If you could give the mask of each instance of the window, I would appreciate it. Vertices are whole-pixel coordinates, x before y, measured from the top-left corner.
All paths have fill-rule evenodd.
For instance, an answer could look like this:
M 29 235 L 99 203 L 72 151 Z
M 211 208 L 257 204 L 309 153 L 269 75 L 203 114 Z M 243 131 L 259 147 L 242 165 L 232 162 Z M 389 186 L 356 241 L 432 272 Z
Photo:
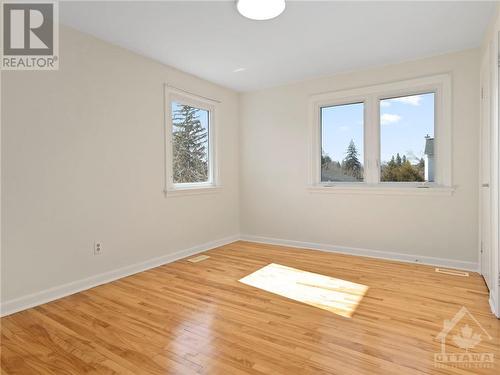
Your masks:
M 193 193 L 208 192 L 217 186 L 217 165 L 215 155 L 215 101 L 200 97 L 166 86 L 166 120 L 167 124 L 166 131 L 166 193 Z
M 172 127 L 172 153 L 173 175 L 173 184 L 205 183 L 209 181 L 210 172 L 209 157 L 209 110 L 197 108 L 177 101 L 172 101 L 171 105 Z
M 354 103 L 320 108 L 321 114 L 321 182 L 328 182 L 335 181 L 354 182 L 363 181 L 363 168 L 364 163 L 363 148 L 364 103 Z
M 315 95 L 310 98 L 310 106 L 312 143 L 310 185 L 312 190 L 321 191 L 365 191 L 427 194 L 420 188 L 429 188 L 428 192 L 448 194 L 453 191 L 451 180 L 451 82 L 449 74 L 440 75 L 362 88 Z
M 381 160 L 380 181 L 385 182 L 434 182 L 434 132 L 435 120 L 434 105 L 435 93 L 425 93 L 423 94 L 397 97 L 380 100 L 379 104 L 380 108 Z

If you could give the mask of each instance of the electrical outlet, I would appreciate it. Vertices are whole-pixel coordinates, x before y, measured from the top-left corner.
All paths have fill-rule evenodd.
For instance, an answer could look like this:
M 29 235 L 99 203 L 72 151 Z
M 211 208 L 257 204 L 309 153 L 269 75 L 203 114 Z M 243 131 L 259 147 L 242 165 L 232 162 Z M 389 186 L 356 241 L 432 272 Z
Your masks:
M 94 255 L 98 255 L 102 254 L 103 250 L 103 246 L 102 242 L 97 242 L 97 240 L 94 244 Z

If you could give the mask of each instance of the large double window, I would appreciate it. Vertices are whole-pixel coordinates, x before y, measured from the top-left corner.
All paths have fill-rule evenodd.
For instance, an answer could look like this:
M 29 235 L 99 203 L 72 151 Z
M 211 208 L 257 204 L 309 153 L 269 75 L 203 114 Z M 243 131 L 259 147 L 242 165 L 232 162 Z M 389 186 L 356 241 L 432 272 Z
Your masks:
M 434 188 L 451 187 L 451 125 L 449 116 L 450 108 L 450 78 L 447 74 L 425 78 L 363 88 L 316 95 L 311 98 L 312 128 L 313 145 L 311 185 L 322 188 L 327 187 L 357 188 L 361 187 L 390 188 Z

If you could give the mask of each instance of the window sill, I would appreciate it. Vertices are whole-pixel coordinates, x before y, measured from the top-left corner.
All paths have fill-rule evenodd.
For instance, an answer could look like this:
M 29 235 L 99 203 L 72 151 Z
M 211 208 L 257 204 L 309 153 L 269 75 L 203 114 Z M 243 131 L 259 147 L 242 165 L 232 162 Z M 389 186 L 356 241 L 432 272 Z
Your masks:
M 386 195 L 421 195 L 428 196 L 432 195 L 447 196 L 452 196 L 456 189 L 454 187 L 438 186 L 432 186 L 420 187 L 413 185 L 409 186 L 393 185 L 373 185 L 361 184 L 357 185 L 349 184 L 338 184 L 336 185 L 319 185 L 309 186 L 307 190 L 311 193 L 330 194 L 363 194 Z
M 223 188 L 219 185 L 207 185 L 203 186 L 203 185 L 199 186 L 193 185 L 195 186 L 177 188 L 173 187 L 168 189 L 164 191 L 166 197 L 176 197 L 196 195 L 212 194 L 219 193 Z

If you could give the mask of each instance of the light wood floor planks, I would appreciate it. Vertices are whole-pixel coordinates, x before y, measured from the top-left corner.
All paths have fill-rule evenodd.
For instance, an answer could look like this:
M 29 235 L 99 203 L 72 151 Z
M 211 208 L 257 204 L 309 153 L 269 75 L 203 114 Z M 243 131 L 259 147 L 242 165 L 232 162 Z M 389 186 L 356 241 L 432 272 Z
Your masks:
M 490 313 L 486 288 L 480 276 L 472 272 L 469 278 L 436 273 L 432 267 L 252 243 L 241 241 L 203 253 L 211 258 L 194 264 L 185 259 L 73 295 L 69 297 L 9 316 L 1 319 L 1 374 L 323 374 L 464 374 L 473 373 L 500 374 L 500 322 Z M 271 263 L 275 263 L 364 285 L 369 288 L 350 319 L 246 285 L 238 280 Z M 440 343 L 436 339 L 445 319 L 451 319 L 463 305 L 468 309 L 491 337 L 470 324 L 474 331 L 482 334 L 480 343 L 468 351 L 478 353 L 495 353 L 494 369 L 434 368 L 434 353 L 440 351 Z M 449 337 L 447 350 L 464 353 Z

